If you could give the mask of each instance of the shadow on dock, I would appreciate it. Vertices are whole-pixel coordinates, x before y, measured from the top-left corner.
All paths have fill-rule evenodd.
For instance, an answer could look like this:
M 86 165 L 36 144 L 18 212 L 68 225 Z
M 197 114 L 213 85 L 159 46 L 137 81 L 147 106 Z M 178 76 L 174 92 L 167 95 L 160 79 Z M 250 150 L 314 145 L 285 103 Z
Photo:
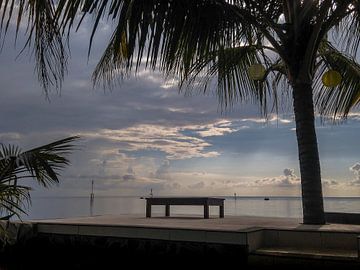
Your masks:
M 184 242 L 142 239 L 130 239 L 106 237 L 76 236 L 78 237 L 58 235 L 38 235 L 37 237 L 9 249 L 2 253 L 0 262 L 5 268 L 0 268 L 9 270 L 22 269 L 131 269 L 139 267 L 158 268 L 176 269 L 180 266 L 185 267 L 199 267 L 219 265 L 230 265 L 234 263 L 243 269 L 246 267 L 247 261 L 246 248 L 238 245 L 208 244 L 192 242 Z

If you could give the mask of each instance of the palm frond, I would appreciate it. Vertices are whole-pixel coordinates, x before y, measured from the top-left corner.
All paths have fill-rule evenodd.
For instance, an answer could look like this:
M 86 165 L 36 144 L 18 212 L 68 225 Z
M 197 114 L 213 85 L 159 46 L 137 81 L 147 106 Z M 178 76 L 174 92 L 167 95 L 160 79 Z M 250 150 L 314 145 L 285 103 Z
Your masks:
M 37 73 L 38 79 L 42 86 L 46 95 L 52 86 L 60 89 L 66 71 L 67 59 L 67 53 L 64 46 L 60 29 L 55 18 L 55 2 L 51 0 L 37 0 L 33 1 L 21 0 L 8 0 L 4 1 L 0 1 L 0 40 L 4 41 L 11 24 L 15 24 L 16 40 L 21 29 L 25 27 L 26 40 L 23 50 L 28 49 L 32 50 L 35 60 L 35 69 Z
M 0 213 L 3 220 L 9 218 L 15 215 L 20 218 L 22 214 L 26 214 L 24 209 L 31 203 L 30 196 L 30 188 L 25 186 L 17 185 L 12 185 L 0 183 Z
M 70 164 L 69 158 L 65 157 L 75 149 L 73 142 L 80 138 L 77 135 L 63 139 L 23 152 L 18 147 L 11 145 L 7 146 L 1 145 L 0 152 L 0 210 L 8 216 L 15 215 L 20 216 L 20 214 L 25 213 L 24 206 L 30 203 L 30 187 L 19 185 L 18 181 L 27 178 L 31 178 L 36 179 L 41 186 L 47 187 L 59 182 L 59 173 L 66 166 Z
M 320 57 L 318 72 L 315 79 L 315 102 L 318 109 L 321 114 L 335 117 L 340 116 L 345 118 L 351 109 L 360 104 L 360 65 L 355 60 L 355 59 L 340 52 L 328 42 L 323 42 L 319 51 L 319 59 Z M 329 69 L 333 69 L 338 71 L 342 76 L 342 80 L 339 86 L 332 88 L 325 87 L 321 82 L 321 76 Z
M 53 183 L 58 183 L 58 175 L 59 171 L 69 164 L 69 160 L 65 156 L 75 149 L 73 142 L 79 138 L 77 135 L 72 137 L 66 138 L 43 146 L 32 149 L 22 153 L 15 152 L 17 154 L 13 156 L 14 152 L 9 150 L 14 147 L 12 146 L 4 147 L 0 154 L 2 157 L 0 160 L 0 181 L 8 181 L 14 177 L 15 173 L 18 174 L 20 169 L 22 173 L 27 172 L 29 177 L 34 177 L 42 186 L 47 187 Z
M 338 43 L 341 48 L 341 51 L 345 51 L 353 57 L 356 57 L 357 52 L 359 48 L 360 42 L 360 5 L 359 1 L 344 0 L 346 1 L 338 1 L 333 7 L 333 12 L 329 19 L 330 20 L 329 25 L 325 25 L 327 27 L 332 26 L 331 31 L 334 40 Z M 328 31 L 331 29 L 326 29 L 324 30 Z
M 76 14 L 75 9 L 80 9 L 84 14 L 91 14 L 95 17 L 90 44 L 91 48 L 93 36 L 98 28 L 100 19 L 104 17 L 116 23 L 113 34 L 102 58 L 94 73 L 94 82 L 101 80 L 110 81 L 117 75 L 122 75 L 133 69 L 137 70 L 142 62 L 152 69 L 158 68 L 166 74 L 176 74 L 189 71 L 193 62 L 208 52 L 233 46 L 242 39 L 248 40 L 253 33 L 253 29 L 245 18 L 239 16 L 239 12 L 230 1 L 212 0 L 214 1 L 200 0 L 167 1 L 151 0 L 147 1 L 134 0 L 130 1 L 58 1 L 62 11 L 58 11 L 63 28 L 68 28 L 73 24 Z M 234 1 L 234 3 L 245 3 L 250 1 Z
M 216 80 L 217 87 L 216 88 L 217 94 L 221 104 L 226 107 L 239 100 L 244 101 L 249 101 L 255 103 L 259 101 L 263 103 L 263 95 L 265 83 L 265 79 L 261 82 L 257 82 L 250 79 L 247 70 L 252 64 L 261 62 L 260 61 L 258 53 L 258 49 L 256 45 L 245 45 L 232 48 L 221 49 L 214 52 L 211 52 L 198 59 L 192 64 L 191 69 L 180 77 L 180 85 L 186 84 L 187 89 L 193 90 L 194 88 L 201 89 L 205 92 L 208 87 L 212 86 L 212 82 Z

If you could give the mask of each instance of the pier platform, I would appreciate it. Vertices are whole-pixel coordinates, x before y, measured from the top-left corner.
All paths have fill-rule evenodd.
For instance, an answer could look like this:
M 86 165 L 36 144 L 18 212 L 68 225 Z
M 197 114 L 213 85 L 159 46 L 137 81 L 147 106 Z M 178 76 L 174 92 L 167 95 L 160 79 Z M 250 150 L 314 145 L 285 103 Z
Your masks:
M 33 220 L 29 221 L 36 229 L 37 233 L 43 236 L 57 235 L 61 236 L 106 237 L 114 239 L 129 239 L 148 242 L 155 241 L 165 243 L 197 243 L 203 245 L 225 245 L 239 247 L 246 252 L 248 262 L 252 264 L 273 264 L 295 262 L 301 263 L 308 262 L 318 265 L 333 264 L 360 266 L 359 256 L 360 252 L 360 225 L 341 224 L 309 225 L 301 224 L 301 219 L 287 218 L 241 216 L 228 216 L 224 218 L 212 217 L 205 219 L 201 216 L 182 216 L 145 218 L 145 216 L 135 215 L 107 215 L 103 216 L 41 220 Z

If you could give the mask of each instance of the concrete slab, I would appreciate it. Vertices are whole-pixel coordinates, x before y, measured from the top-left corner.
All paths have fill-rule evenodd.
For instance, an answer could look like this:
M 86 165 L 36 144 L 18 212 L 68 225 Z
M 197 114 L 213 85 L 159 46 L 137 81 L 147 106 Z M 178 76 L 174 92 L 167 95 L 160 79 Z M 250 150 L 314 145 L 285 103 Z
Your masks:
M 259 231 L 248 232 L 247 235 L 247 240 L 248 248 L 249 252 L 253 251 L 263 246 L 264 245 L 264 241 L 265 231 L 263 230 L 257 230 Z
M 217 218 L 204 219 L 200 216 L 182 216 L 147 218 L 137 215 L 101 216 L 45 220 L 34 220 L 30 222 L 37 227 L 39 233 L 110 237 L 172 241 L 177 242 L 191 242 L 215 244 L 228 244 L 246 247 L 249 252 L 259 257 L 284 255 L 319 258 L 323 257 L 327 259 L 344 257 L 352 260 L 358 256 L 360 241 L 360 225 L 338 224 L 327 224 L 319 226 L 301 224 L 299 219 L 243 216 L 228 216 L 223 219 Z M 273 260 L 279 259 L 274 257 Z
M 217 218 L 203 219 L 202 216 L 181 216 L 148 218 L 138 215 L 107 215 L 105 216 L 100 216 L 73 218 L 42 220 L 31 220 L 29 221 L 36 224 L 89 225 L 116 226 L 147 227 L 160 228 L 170 228 L 193 229 L 201 230 L 224 231 L 239 231 L 243 232 L 250 231 L 255 231 L 261 229 L 273 229 L 297 231 L 308 231 L 312 232 L 316 231 L 323 232 L 339 232 L 360 233 L 360 225 L 338 224 L 312 225 L 307 225 L 301 224 L 301 219 L 291 218 L 258 217 L 246 216 L 227 216 L 223 219 Z
M 279 238 L 278 241 L 278 246 L 283 247 L 288 247 L 295 246 L 299 248 L 321 248 L 321 236 L 319 232 L 317 231 L 303 231 L 297 232 L 299 231 L 285 230 L 287 231 L 280 230 L 282 231 L 278 231 Z
M 357 237 L 357 233 L 352 234 L 350 233 L 345 233 L 347 234 L 342 233 L 332 232 L 321 232 L 321 237 L 322 247 L 330 249 L 334 248 L 346 250 L 356 250 L 357 248 L 357 243 L 356 239 Z M 341 239 L 341 241 L 338 240 Z

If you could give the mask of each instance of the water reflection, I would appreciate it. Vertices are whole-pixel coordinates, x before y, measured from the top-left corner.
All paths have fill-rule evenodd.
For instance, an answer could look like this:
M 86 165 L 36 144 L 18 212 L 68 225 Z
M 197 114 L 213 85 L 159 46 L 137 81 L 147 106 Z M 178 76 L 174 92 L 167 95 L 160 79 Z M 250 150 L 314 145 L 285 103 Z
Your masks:
M 112 214 L 110 215 L 129 214 L 136 214 L 145 215 L 145 201 L 137 197 L 100 197 L 96 196 L 91 200 L 89 206 L 89 197 L 69 197 L 33 198 L 33 202 L 31 207 L 28 211 L 29 215 L 22 218 L 25 219 L 60 218 Z M 233 196 L 225 197 L 225 214 L 238 216 L 242 215 L 259 216 L 288 217 L 302 217 L 301 199 L 292 197 L 270 197 L 268 201 L 261 197 L 240 197 L 235 195 Z M 349 212 L 360 213 L 360 198 L 325 198 L 325 209 L 329 212 Z M 170 211 L 174 214 L 202 215 L 203 211 L 202 206 L 172 206 Z M 153 211 L 154 215 L 164 215 L 164 206 L 154 206 Z M 210 215 L 218 215 L 219 207 L 210 207 Z

